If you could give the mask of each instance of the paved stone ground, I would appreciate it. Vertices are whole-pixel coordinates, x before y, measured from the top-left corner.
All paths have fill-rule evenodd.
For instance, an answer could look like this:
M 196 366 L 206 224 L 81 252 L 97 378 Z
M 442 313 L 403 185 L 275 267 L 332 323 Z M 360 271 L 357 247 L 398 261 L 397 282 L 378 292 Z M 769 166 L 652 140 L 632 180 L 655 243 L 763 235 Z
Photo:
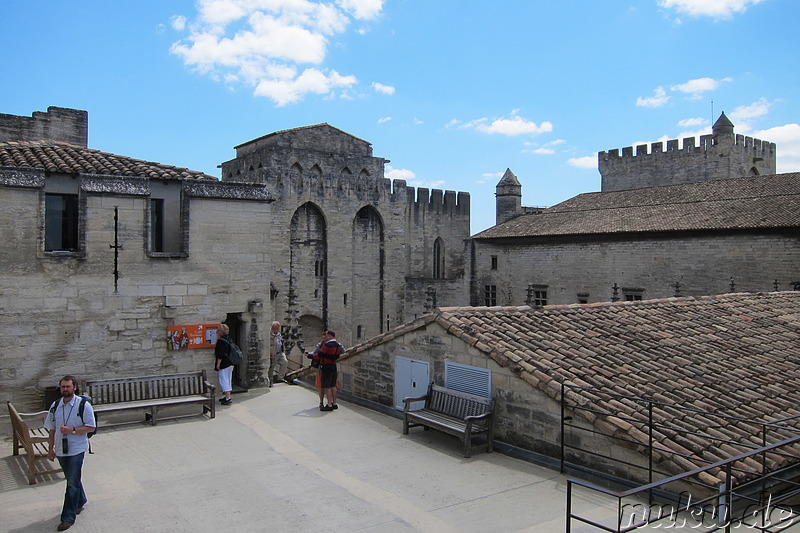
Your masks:
M 84 481 L 89 502 L 71 532 L 297 531 L 358 532 L 553 532 L 564 531 L 565 478 L 555 471 L 498 453 L 488 454 L 478 447 L 469 459 L 462 458 L 458 439 L 438 432 L 415 429 L 404 437 L 401 420 L 344 402 L 335 412 L 319 412 L 316 391 L 280 383 L 271 389 L 237 394 L 233 406 L 219 408 L 214 421 L 198 415 L 160 422 L 156 427 L 137 422 L 102 428 L 92 440 L 94 452 L 84 462 Z M 0 531 L 19 532 L 56 531 L 65 484 L 60 474 L 44 477 L 34 486 L 27 485 L 21 458 L 12 456 L 10 438 L 3 440 L 0 458 Z M 604 501 L 591 495 L 578 501 L 579 508 L 597 519 L 614 514 Z M 591 529 L 574 526 L 573 531 L 585 532 Z

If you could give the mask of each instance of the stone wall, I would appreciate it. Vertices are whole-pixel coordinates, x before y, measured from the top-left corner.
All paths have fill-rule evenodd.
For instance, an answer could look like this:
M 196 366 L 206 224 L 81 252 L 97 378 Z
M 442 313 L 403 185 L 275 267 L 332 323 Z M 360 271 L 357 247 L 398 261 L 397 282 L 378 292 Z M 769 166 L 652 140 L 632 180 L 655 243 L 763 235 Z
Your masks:
M 391 408 L 395 406 L 395 358 L 402 357 L 429 363 L 431 382 L 444 385 L 445 361 L 454 362 L 491 370 L 492 395 L 495 400 L 495 436 L 498 441 L 554 458 L 559 458 L 561 450 L 561 405 L 542 391 L 496 363 L 480 351 L 448 333 L 436 323 L 431 323 L 343 359 L 339 365 L 341 381 L 350 385 L 347 393 L 363 400 Z M 590 461 L 598 469 L 626 477 L 642 475 L 634 469 L 628 470 L 620 466 L 619 460 L 632 464 L 646 465 L 645 459 L 634 451 L 595 432 L 588 422 L 577 417 L 572 423 L 583 427 L 586 431 L 574 432 L 568 436 L 570 444 L 581 449 L 570 451 L 570 458 L 580 461 Z M 584 455 L 585 451 L 601 454 L 616 461 Z M 461 449 L 454 437 L 454 452 Z M 403 426 L 398 421 L 398 431 Z
M 0 141 L 27 141 L 50 140 L 86 147 L 88 140 L 88 115 L 86 111 L 50 106 L 46 112 L 34 112 L 31 117 L 4 114 L 0 114 Z
M 0 175 L 0 207 L 8 229 L 0 246 L 0 269 L 3 273 L 3 288 L 0 292 L 0 324 L 6 336 L 0 354 L 0 391 L 24 412 L 41 408 L 45 387 L 55 386 L 62 375 L 75 373 L 80 379 L 144 375 L 205 369 L 214 383 L 213 352 L 209 349 L 167 351 L 166 334 L 167 325 L 219 323 L 230 317 L 240 322 L 239 340 L 244 347 L 254 317 L 261 325 L 272 312 L 268 305 L 272 265 L 268 233 L 251 231 L 253 220 L 269 219 L 268 195 L 251 187 L 227 186 L 226 190 L 239 198 L 226 198 L 214 183 L 184 187 L 187 250 L 183 257 L 161 258 L 148 256 L 146 243 L 148 195 L 145 190 L 131 193 L 130 180 L 115 181 L 113 177 L 79 176 L 85 231 L 84 253 L 43 252 L 42 242 L 45 176 L 41 172 L 16 172 Z M 115 207 L 118 213 L 117 237 L 123 248 L 118 255 L 118 292 L 114 290 Z M 250 314 L 248 302 L 259 298 L 268 304 Z
M 734 178 L 755 175 L 767 175 L 776 173 L 776 144 L 742 135 L 730 135 L 701 135 L 698 146 L 694 137 L 683 139 L 683 146 L 679 149 L 678 140 L 668 140 L 665 148 L 662 142 L 651 143 L 648 150 L 648 144 L 637 145 L 635 154 L 632 147 L 625 147 L 620 151 L 616 149 L 598 153 L 598 167 L 602 177 L 602 192 Z
M 473 304 L 484 305 L 484 286 L 493 284 L 497 290 L 497 305 L 525 305 L 529 284 L 546 285 L 548 304 L 570 304 L 579 302 L 579 294 L 589 302 L 610 301 L 615 297 L 613 286 L 617 284 L 616 298 L 624 300 L 624 291 L 630 289 L 640 290 L 643 299 L 745 292 L 773 291 L 777 280 L 777 290 L 792 290 L 800 265 L 797 249 L 800 245 L 800 236 L 791 232 L 777 232 L 770 234 L 752 234 L 744 232 L 727 232 L 723 234 L 695 234 L 619 239 L 588 239 L 557 243 L 544 239 L 523 241 L 518 244 L 499 244 L 478 240 L 474 246 L 474 275 L 472 287 Z M 492 271 L 492 256 L 497 256 L 497 269 Z

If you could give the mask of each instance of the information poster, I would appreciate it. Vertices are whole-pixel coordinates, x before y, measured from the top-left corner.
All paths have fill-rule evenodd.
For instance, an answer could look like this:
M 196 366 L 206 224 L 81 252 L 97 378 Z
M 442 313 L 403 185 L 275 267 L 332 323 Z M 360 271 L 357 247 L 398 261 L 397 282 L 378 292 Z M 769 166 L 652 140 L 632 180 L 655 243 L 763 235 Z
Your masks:
M 167 350 L 180 350 L 204 348 L 211 348 L 215 347 L 217 340 L 217 330 L 220 324 L 201 324 L 197 325 L 185 325 L 167 326 Z

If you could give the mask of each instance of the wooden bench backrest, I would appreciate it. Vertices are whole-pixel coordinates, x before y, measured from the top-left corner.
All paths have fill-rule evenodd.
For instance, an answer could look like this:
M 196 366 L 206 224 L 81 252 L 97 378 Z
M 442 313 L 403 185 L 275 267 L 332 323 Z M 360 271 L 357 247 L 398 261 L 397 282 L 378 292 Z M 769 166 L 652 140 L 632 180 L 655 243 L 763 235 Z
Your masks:
M 205 370 L 192 373 L 148 376 L 144 377 L 110 379 L 104 380 L 90 380 L 86 382 L 86 389 L 84 393 L 92 399 L 92 403 L 98 405 L 134 401 L 202 394 L 206 392 L 205 385 L 206 377 Z
M 426 408 L 448 415 L 463 419 L 467 416 L 472 416 L 481 415 L 491 411 L 493 407 L 493 400 L 470 394 L 460 392 L 445 388 L 437 385 L 431 384 L 429 392 L 430 396 L 426 403 Z
M 29 428 L 10 401 L 7 401 L 7 404 L 12 425 L 12 431 L 17 434 L 19 439 L 27 442 L 29 435 L 30 435 Z

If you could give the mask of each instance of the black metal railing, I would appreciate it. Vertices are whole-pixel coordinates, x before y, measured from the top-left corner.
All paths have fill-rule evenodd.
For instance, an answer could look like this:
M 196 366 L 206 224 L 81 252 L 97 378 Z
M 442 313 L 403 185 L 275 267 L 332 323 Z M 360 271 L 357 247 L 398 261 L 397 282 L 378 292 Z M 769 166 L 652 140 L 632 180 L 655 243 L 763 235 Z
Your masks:
M 737 474 L 743 470 L 735 465 L 746 463 L 748 459 L 768 454 L 795 455 L 800 435 L 781 442 L 760 448 L 665 479 L 625 491 L 616 491 L 593 484 L 573 479 L 567 480 L 566 524 L 565 531 L 571 533 L 575 521 L 606 532 L 625 533 L 653 524 L 660 527 L 686 531 L 697 530 L 708 532 L 750 530 L 771 533 L 788 530 L 800 524 L 800 514 L 791 507 L 800 492 L 800 465 L 794 463 L 738 481 Z M 712 472 L 722 478 L 716 492 L 695 498 L 682 487 L 692 484 L 692 480 Z M 614 514 L 608 513 L 602 520 L 597 518 L 598 497 L 604 497 L 615 510 Z M 588 500 L 587 495 L 592 495 L 592 509 L 576 511 L 579 490 L 585 491 L 584 500 Z
M 574 385 L 564 384 L 561 391 L 561 472 L 576 471 L 602 478 L 607 485 L 628 492 L 615 492 L 609 489 L 597 489 L 611 495 L 625 494 L 624 498 L 638 498 L 634 505 L 656 506 L 662 516 L 665 504 L 674 510 L 685 504 L 684 515 L 711 506 L 718 518 L 720 509 L 729 509 L 732 502 L 748 498 L 748 505 L 760 505 L 765 496 L 771 502 L 800 491 L 788 473 L 794 473 L 799 460 L 800 415 L 764 422 Z M 650 522 L 644 521 L 636 527 L 623 528 L 624 514 L 618 508 L 616 525 L 600 527 L 607 531 L 630 531 Z M 626 456 L 618 451 L 612 457 L 610 449 L 637 450 Z M 571 496 L 568 496 L 568 531 L 572 513 Z M 610 453 L 603 453 L 599 442 L 604 442 Z M 584 482 L 570 481 L 569 490 L 574 483 L 588 488 Z M 724 431 L 735 425 L 736 431 Z M 682 470 L 688 473 L 674 476 Z

